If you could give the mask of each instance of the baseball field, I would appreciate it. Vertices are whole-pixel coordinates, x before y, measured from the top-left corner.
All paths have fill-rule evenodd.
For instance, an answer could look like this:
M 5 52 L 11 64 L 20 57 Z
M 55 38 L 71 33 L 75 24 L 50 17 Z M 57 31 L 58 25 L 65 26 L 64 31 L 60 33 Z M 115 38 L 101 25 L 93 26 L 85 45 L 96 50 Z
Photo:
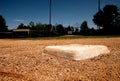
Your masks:
M 114 38 L 110 37 L 112 38 L 84 38 L 64 39 L 45 39 L 39 40 L 41 39 L 33 40 L 27 40 L 21 39 L 23 40 L 15 39 L 0 39 L 0 81 L 120 81 L 120 37 Z M 68 44 L 74 44 L 93 45 L 103 45 L 107 46 L 110 51 L 110 53 L 106 54 L 102 54 L 96 57 L 84 60 L 76 61 L 69 59 L 64 58 L 44 53 L 43 52 L 44 48 L 49 45 L 65 45 Z

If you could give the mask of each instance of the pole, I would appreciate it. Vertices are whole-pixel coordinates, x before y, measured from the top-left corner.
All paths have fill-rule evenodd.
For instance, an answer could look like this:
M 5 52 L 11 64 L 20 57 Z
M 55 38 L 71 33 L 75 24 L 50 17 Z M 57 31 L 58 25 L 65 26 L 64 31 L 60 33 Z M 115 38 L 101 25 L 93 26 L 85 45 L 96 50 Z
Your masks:
M 98 11 L 100 11 L 100 0 L 98 0 Z
M 49 17 L 49 23 L 51 26 L 51 8 L 52 4 L 51 0 L 50 1 L 50 6 Z
M 100 0 L 98 0 L 98 13 L 100 10 Z M 98 30 L 100 30 L 100 26 L 97 26 Z
M 50 30 L 50 34 L 51 36 L 51 32 L 53 31 L 52 23 L 51 25 L 51 20 L 52 8 L 52 0 L 50 0 L 50 6 L 49 19 L 49 24 L 51 28 Z

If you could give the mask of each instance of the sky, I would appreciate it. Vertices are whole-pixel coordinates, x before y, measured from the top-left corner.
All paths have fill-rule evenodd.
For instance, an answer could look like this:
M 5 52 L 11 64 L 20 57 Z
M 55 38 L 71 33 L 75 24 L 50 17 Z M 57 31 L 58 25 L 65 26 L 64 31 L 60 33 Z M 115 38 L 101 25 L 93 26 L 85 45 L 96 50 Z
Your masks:
M 1 15 L 5 18 L 6 22 L 7 25 L 9 29 L 17 28 L 17 26 L 21 23 L 28 25 L 30 21 L 37 23 L 49 24 L 49 4 L 50 0 L 0 0 L 0 15 Z M 52 0 L 52 19 L 51 21 L 52 25 L 62 24 L 62 25 L 67 27 L 67 26 L 71 25 L 69 26 L 79 27 L 83 21 L 87 21 L 89 27 L 96 27 L 96 25 L 92 22 L 93 16 L 98 10 L 98 0 Z M 117 5 L 120 9 L 120 0 L 101 0 L 101 10 L 105 5 L 110 4 Z

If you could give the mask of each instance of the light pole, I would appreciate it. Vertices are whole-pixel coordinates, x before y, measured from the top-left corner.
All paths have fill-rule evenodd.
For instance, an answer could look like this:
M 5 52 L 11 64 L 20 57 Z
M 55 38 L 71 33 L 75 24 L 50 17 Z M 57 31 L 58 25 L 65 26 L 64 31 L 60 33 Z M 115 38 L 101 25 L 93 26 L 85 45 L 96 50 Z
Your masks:
M 52 9 L 52 0 L 50 0 L 50 4 L 49 17 L 49 26 L 51 27 L 50 31 L 50 35 L 53 30 L 53 28 L 51 22 Z
M 98 13 L 100 10 L 100 0 L 98 0 Z M 97 25 L 97 29 L 100 30 L 100 26 Z
M 98 0 L 98 11 L 100 11 L 100 0 Z
M 51 13 L 52 7 L 51 9 L 52 3 L 52 1 L 50 0 L 50 5 L 49 16 L 49 23 L 51 26 Z

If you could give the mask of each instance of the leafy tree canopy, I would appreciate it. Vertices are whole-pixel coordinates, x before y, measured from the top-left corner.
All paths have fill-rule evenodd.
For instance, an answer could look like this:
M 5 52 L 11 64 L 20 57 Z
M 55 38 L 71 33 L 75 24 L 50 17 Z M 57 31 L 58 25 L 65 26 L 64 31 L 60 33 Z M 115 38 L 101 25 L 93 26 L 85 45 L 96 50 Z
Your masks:
M 7 28 L 5 19 L 1 16 L 3 15 L 0 15 L 0 32 L 4 32 L 8 30 L 8 28 Z
M 64 35 L 65 31 L 65 30 L 62 24 L 58 24 L 56 27 L 56 29 L 59 35 Z
M 83 21 L 83 22 L 80 27 L 82 31 L 83 30 L 88 30 L 89 28 L 87 22 L 88 21 Z
M 107 27 L 113 27 L 117 25 L 118 26 L 117 24 L 120 23 L 119 19 L 120 21 L 120 13 L 117 6 L 115 5 L 106 5 L 103 9 L 103 10 L 98 11 L 93 17 L 93 22 L 97 25 L 103 27 L 104 30 L 105 28 L 105 30 L 109 28 Z M 120 24 L 119 25 L 120 27 Z
M 83 35 L 88 35 L 89 33 L 89 28 L 87 22 L 88 21 L 83 21 L 83 22 L 80 27 L 81 28 L 80 33 Z

